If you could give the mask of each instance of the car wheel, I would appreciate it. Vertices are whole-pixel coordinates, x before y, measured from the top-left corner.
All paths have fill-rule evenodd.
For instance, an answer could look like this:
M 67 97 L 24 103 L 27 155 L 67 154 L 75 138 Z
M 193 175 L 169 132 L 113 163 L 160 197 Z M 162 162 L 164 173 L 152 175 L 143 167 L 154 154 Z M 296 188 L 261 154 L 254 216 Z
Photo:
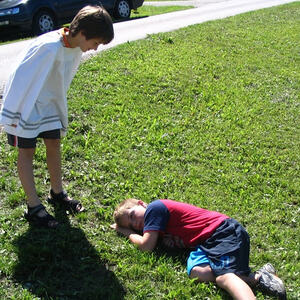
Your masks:
M 38 35 L 54 30 L 56 27 L 56 23 L 53 14 L 47 11 L 39 11 L 35 16 L 33 20 L 33 29 L 34 33 Z
M 131 10 L 130 5 L 128 0 L 117 0 L 116 3 L 114 10 L 114 17 L 117 19 L 128 19 L 130 16 Z

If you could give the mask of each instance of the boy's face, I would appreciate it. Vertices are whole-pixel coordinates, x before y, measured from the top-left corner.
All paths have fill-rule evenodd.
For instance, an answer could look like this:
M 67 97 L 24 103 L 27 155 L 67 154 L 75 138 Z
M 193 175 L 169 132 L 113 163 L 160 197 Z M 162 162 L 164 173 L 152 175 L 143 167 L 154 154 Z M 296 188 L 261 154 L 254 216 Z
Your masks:
M 139 204 L 127 210 L 125 214 L 123 215 L 121 223 L 122 223 L 122 227 L 130 228 L 136 231 L 142 231 L 144 227 L 144 216 L 146 209 L 144 205 L 143 204 Z
M 100 38 L 96 38 L 86 39 L 85 35 L 81 32 L 79 33 L 80 35 L 79 44 L 78 46 L 80 47 L 81 51 L 85 52 L 91 50 L 97 50 L 98 46 L 101 44 L 103 44 L 103 40 Z

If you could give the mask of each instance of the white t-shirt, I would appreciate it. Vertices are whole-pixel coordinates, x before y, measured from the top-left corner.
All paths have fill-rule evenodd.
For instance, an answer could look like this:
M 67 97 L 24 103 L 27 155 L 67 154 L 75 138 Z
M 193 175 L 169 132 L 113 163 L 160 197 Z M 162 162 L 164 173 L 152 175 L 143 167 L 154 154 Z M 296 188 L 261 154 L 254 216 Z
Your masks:
M 80 48 L 68 48 L 64 46 L 61 31 L 57 30 L 40 36 L 33 41 L 28 48 L 20 56 L 16 67 L 10 76 L 6 84 L 3 98 L 4 98 L 2 109 L 0 113 L 0 123 L 4 125 L 4 130 L 8 133 L 16 136 L 28 138 L 34 138 L 41 132 L 57 129 L 61 129 L 61 135 L 64 136 L 66 132 L 68 124 L 67 91 L 80 63 L 82 52 Z

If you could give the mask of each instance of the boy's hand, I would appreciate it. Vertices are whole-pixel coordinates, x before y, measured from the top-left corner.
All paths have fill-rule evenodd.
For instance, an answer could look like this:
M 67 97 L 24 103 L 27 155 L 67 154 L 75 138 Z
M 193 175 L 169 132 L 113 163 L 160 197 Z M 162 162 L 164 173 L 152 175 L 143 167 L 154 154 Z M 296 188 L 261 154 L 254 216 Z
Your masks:
M 174 241 L 171 235 L 169 234 L 165 234 L 163 237 L 162 242 L 164 245 L 170 248 L 173 248 L 175 245 Z
M 115 230 L 119 233 L 123 234 L 123 235 L 127 237 L 131 234 L 136 232 L 132 230 L 131 229 L 118 226 L 115 222 L 114 224 L 110 225 L 111 228 Z
M 133 230 L 128 228 L 121 227 L 116 224 L 111 224 L 110 227 L 115 230 L 119 233 L 129 238 L 132 243 L 138 246 L 140 250 L 145 251 L 152 251 L 156 245 L 157 243 L 159 233 L 156 231 L 146 232 L 145 234 L 141 235 L 137 233 Z
M 117 224 L 115 223 L 113 224 L 111 224 L 110 227 L 111 228 L 115 230 L 117 230 Z
M 166 246 L 172 248 L 176 247 L 179 248 L 185 248 L 184 242 L 182 241 L 180 237 L 176 236 L 172 236 L 171 234 L 166 234 L 163 236 L 162 243 Z

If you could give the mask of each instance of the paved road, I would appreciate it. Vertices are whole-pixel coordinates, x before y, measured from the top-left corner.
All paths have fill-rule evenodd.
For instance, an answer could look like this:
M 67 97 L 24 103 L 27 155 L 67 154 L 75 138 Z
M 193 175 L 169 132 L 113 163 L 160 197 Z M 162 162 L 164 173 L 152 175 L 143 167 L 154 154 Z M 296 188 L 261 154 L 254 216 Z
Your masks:
M 111 48 L 117 45 L 127 42 L 145 38 L 147 35 L 162 32 L 167 32 L 191 25 L 235 15 L 249 11 L 270 7 L 296 1 L 294 0 L 188 0 L 186 1 L 178 1 L 151 2 L 151 5 L 174 5 L 178 3 L 186 5 L 194 5 L 198 7 L 192 9 L 144 18 L 122 22 L 114 24 L 115 34 L 115 39 L 108 45 L 104 46 L 100 46 L 98 50 L 89 52 L 83 55 L 83 60 L 87 59 L 100 51 Z M 15 58 L 18 54 L 31 40 L 27 40 L 16 43 L 0 46 L 0 99 L 5 82 L 13 64 Z M 144 3 L 149 5 L 149 2 Z
M 183 6 L 190 6 L 199 7 L 204 6 L 209 4 L 231 1 L 229 0 L 175 0 L 171 1 L 148 1 L 150 2 L 145 1 L 144 4 L 145 5 L 160 6 L 172 6 L 176 5 Z

